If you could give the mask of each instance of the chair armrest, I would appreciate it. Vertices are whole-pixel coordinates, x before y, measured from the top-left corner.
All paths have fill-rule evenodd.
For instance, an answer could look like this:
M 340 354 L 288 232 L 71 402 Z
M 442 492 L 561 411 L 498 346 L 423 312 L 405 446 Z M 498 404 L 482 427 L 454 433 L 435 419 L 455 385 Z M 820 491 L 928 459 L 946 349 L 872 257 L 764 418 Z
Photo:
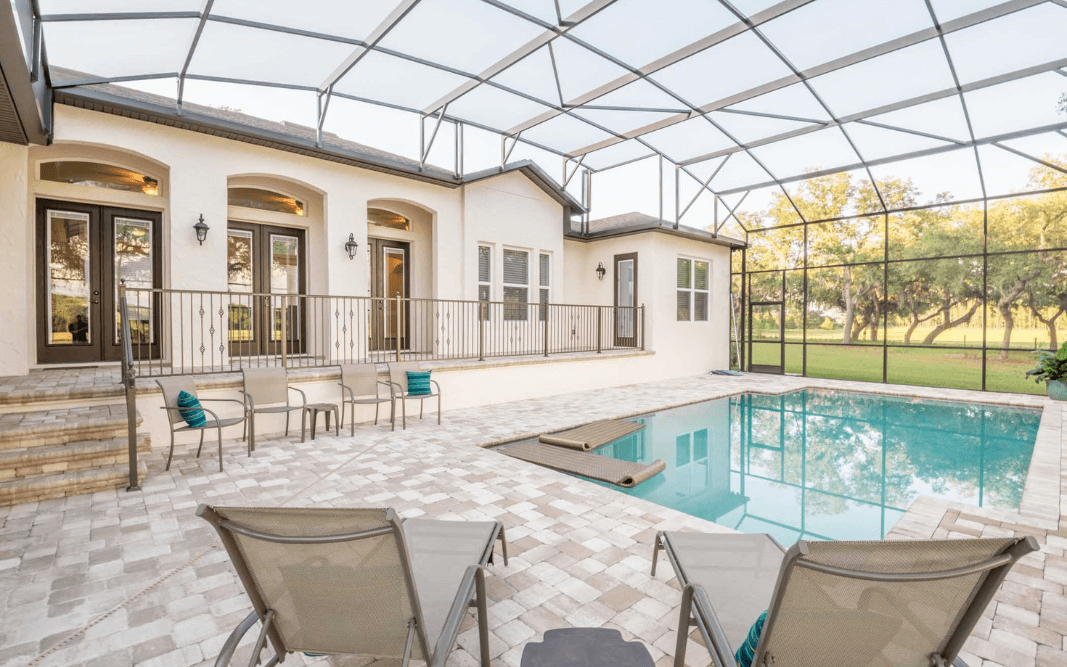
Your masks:
M 390 389 L 390 393 L 392 397 L 392 388 L 391 383 L 382 381 L 380 380 L 376 380 L 377 384 L 385 386 Z M 377 399 L 378 397 L 378 389 L 376 386 L 376 393 L 375 395 Z
M 291 386 L 287 386 L 287 389 L 298 392 L 302 398 L 302 407 L 306 407 L 307 401 L 306 395 L 304 391 L 297 388 Z
M 438 641 L 433 651 L 433 656 L 428 667 L 443 667 L 455 643 L 470 603 L 475 594 L 476 576 L 480 573 L 484 576 L 481 565 L 471 565 L 466 571 L 445 621 Z
M 241 392 L 245 400 L 245 405 L 246 411 L 253 414 L 255 410 L 253 397 L 249 393 L 245 392 Z
M 215 667 L 227 667 L 242 638 L 259 619 L 258 613 L 253 610 L 246 618 L 242 620 L 229 636 L 220 651 L 219 655 L 214 663 Z
M 213 411 L 202 406 L 201 405 L 201 410 L 205 413 L 212 416 L 216 421 L 220 421 L 218 415 Z M 178 411 L 180 415 L 182 410 L 193 409 L 191 408 L 181 408 L 177 407 L 161 406 L 160 410 L 163 409 L 169 411 Z
M 404 396 L 404 391 L 402 387 L 399 383 L 394 383 L 396 382 L 389 381 L 388 385 L 389 384 L 392 398 L 396 396 L 396 393 L 394 393 L 393 388 L 394 386 L 399 392 L 399 396 Z
M 231 402 L 238 403 L 245 406 L 247 405 L 247 402 L 243 400 L 228 398 L 201 398 L 197 399 L 202 403 L 205 402 Z
M 435 386 L 437 390 L 437 394 L 440 395 L 441 393 L 440 387 L 437 381 L 432 379 L 431 378 L 430 383 Z
M 354 401 L 355 399 L 354 391 L 346 385 L 342 383 L 337 383 L 342 389 L 342 397 L 343 403 L 346 399 L 344 397 L 344 392 L 347 391 L 348 395 L 348 401 Z
M 713 662 L 718 667 L 737 667 L 732 649 L 719 622 L 705 591 L 701 585 L 689 583 L 684 588 L 692 591 L 692 605 L 696 618 L 698 627 L 707 646 Z M 683 589 L 683 602 L 686 597 Z M 679 632 L 684 631 L 680 627 Z

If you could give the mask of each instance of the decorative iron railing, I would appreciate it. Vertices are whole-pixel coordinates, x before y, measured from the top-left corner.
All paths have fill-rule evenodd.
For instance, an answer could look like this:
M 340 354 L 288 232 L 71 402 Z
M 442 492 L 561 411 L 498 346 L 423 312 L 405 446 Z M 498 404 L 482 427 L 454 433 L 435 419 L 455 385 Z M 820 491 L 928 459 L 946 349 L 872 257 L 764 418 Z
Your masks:
M 126 316 L 121 329 L 128 342 L 129 366 L 138 377 L 229 372 L 251 367 L 278 366 L 293 368 L 329 367 L 344 363 L 371 363 L 398 360 L 461 360 L 644 348 L 644 307 L 627 307 L 406 298 L 398 296 L 389 298 L 291 294 L 273 294 L 120 287 L 120 300 L 124 298 Z

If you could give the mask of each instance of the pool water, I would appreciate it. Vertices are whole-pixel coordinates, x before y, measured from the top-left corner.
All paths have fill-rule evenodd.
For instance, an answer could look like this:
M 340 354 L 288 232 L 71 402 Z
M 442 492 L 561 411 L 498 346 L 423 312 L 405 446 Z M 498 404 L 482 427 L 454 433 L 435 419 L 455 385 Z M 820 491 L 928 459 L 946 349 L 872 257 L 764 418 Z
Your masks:
M 1040 410 L 845 392 L 803 390 L 782 395 L 740 394 L 633 418 L 647 427 L 596 450 L 597 454 L 637 462 L 665 461 L 667 470 L 633 489 L 611 488 L 748 533 L 769 533 L 785 545 L 799 540 L 882 539 L 919 494 L 980 506 L 1014 510 L 1019 506 L 1040 419 Z

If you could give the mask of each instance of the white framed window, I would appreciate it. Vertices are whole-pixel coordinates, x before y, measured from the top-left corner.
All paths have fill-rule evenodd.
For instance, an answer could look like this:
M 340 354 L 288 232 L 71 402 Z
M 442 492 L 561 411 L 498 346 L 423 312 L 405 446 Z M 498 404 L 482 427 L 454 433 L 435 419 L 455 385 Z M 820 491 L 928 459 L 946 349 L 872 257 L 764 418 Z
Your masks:
M 701 260 L 679 257 L 677 261 L 677 321 L 708 321 L 709 297 L 709 262 Z
M 492 247 L 487 245 L 480 245 L 477 247 L 478 275 L 478 302 L 487 302 L 491 301 L 492 295 Z
M 547 306 L 550 302 L 551 280 L 551 256 L 546 253 L 539 253 L 539 304 L 541 304 L 539 311 L 539 317 L 540 321 L 545 321 L 547 313 Z
M 503 285 L 504 319 L 510 321 L 525 321 L 527 317 L 527 305 L 529 301 L 529 252 L 525 251 L 505 248 L 503 252 Z

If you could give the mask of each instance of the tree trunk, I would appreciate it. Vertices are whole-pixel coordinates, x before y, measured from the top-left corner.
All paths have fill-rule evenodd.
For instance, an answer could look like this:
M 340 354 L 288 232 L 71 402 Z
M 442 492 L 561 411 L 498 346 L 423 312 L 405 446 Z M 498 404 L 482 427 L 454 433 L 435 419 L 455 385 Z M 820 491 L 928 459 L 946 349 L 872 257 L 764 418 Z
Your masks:
M 923 345 L 929 345 L 933 343 L 937 336 L 947 330 L 969 322 L 981 303 L 981 299 L 976 299 L 974 303 L 968 311 L 955 320 L 950 320 L 950 310 L 953 305 L 950 298 L 946 296 L 943 302 L 943 306 L 942 310 L 944 317 L 943 322 L 930 332 L 923 341 Z
M 1010 290 L 1003 294 L 997 302 L 997 307 L 1005 321 L 1005 328 L 1004 335 L 1002 339 L 1002 347 L 999 358 L 1003 360 L 1008 359 L 1012 331 L 1014 327 L 1014 319 L 1011 308 L 1014 303 L 1025 291 L 1029 285 L 1031 278 L 1021 278 L 1014 284 Z
M 914 332 L 920 324 L 920 320 L 917 316 L 913 315 L 912 320 L 905 334 L 904 341 L 905 344 L 909 344 L 912 336 Z
M 843 337 L 842 344 L 850 344 L 852 341 L 852 334 L 853 324 L 855 317 L 855 304 L 852 297 L 851 280 L 851 266 L 846 266 L 843 270 L 843 294 L 845 305 L 845 315 Z
M 878 342 L 879 338 L 879 324 L 881 320 L 881 306 L 882 302 L 876 295 L 876 299 L 874 303 L 874 313 L 870 325 L 869 337 L 872 342 Z

